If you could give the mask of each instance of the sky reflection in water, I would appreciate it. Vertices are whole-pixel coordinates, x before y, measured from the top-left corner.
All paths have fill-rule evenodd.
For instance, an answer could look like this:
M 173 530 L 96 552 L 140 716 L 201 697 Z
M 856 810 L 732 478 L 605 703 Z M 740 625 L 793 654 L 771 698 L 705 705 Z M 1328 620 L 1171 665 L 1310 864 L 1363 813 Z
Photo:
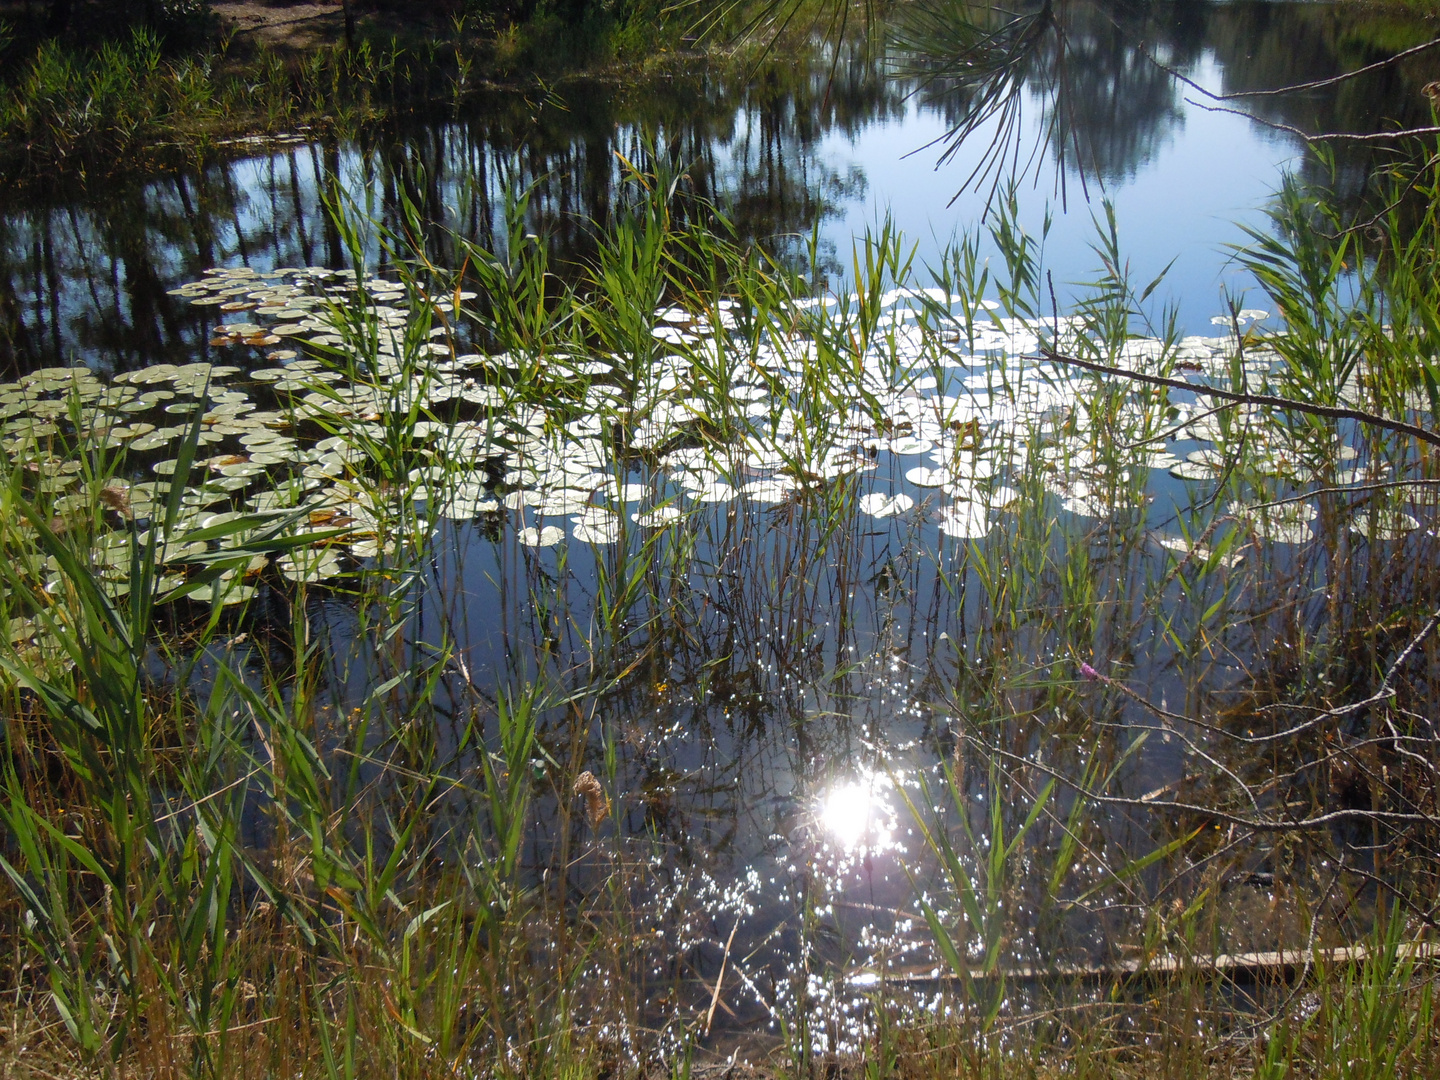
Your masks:
M 562 261 L 590 253 L 584 220 L 607 215 L 622 192 L 621 154 L 635 161 L 649 138 L 657 137 L 686 169 L 696 192 L 725 206 L 744 237 L 805 236 L 820 213 L 823 263 L 840 286 L 854 235 L 889 215 L 917 250 L 917 264 L 933 263 L 949 239 L 979 226 L 988 191 L 959 191 L 984 147 L 978 138 L 937 167 L 962 97 L 950 86 L 886 77 L 896 59 L 847 47 L 838 65 L 822 50 L 750 82 L 714 73 L 648 88 L 579 83 L 562 87 L 563 107 L 536 107 L 516 95 L 477 99 L 457 115 L 415 116 L 366 132 L 359 140 L 236 150 L 200 171 L 48 189 L 10 200 L 0 220 L 0 366 L 20 369 L 76 360 L 113 370 L 205 358 L 202 317 L 164 294 L 212 265 L 270 267 L 336 263 L 343 253 L 319 197 L 333 175 L 355 196 L 368 187 L 375 211 L 393 228 L 401 190 L 437 225 L 494 244 L 507 186 L 537 183 L 530 213 Z M 1197 94 L 1157 72 L 1134 49 L 1139 40 L 1206 88 L 1226 92 L 1283 85 L 1336 73 L 1342 47 L 1350 64 L 1357 47 L 1345 35 L 1346 10 L 1307 4 L 1151 4 L 1112 12 L 1127 30 L 1096 20 L 1079 3 L 1071 38 L 1080 74 L 1068 108 L 1095 165 L 1083 185 L 1070 164 L 1060 174 L 1043 151 L 1019 187 L 1020 222 L 1036 233 L 1048 208 L 1056 214 L 1044 254 L 1060 306 L 1100 265 L 1092 247 L 1101 194 L 1116 203 L 1121 248 L 1141 286 L 1175 260 L 1154 302 L 1177 305 L 1181 333 L 1207 333 L 1225 287 L 1243 293 L 1250 284 L 1230 262 L 1226 245 L 1244 242 L 1243 225 L 1264 226 L 1263 208 L 1286 167 L 1299 167 L 1300 140 L 1251 120 L 1188 103 Z M 1420 86 L 1435 75 L 1424 56 L 1386 78 L 1345 83 L 1335 90 L 1251 101 L 1268 119 L 1310 130 L 1372 130 L 1385 124 L 1429 121 Z M 1043 63 L 1024 83 L 1020 145 L 1028 150 L 1045 114 Z M 1341 148 L 1339 186 L 1350 203 L 1359 195 L 1369 157 Z M 1264 306 L 1251 290 L 1244 306 Z
M 1020 188 L 1021 224 L 1039 236 L 1047 210 L 1055 214 L 1044 253 L 1063 307 L 1072 284 L 1092 279 L 1098 267 L 1096 218 L 1103 223 L 1102 197 L 1115 204 L 1121 244 L 1137 284 L 1142 287 L 1174 261 L 1157 296 L 1177 305 L 1182 333 L 1209 334 L 1210 317 L 1222 310 L 1222 291 L 1246 294 L 1251 305 L 1260 298 L 1254 281 L 1230 261 L 1227 245 L 1245 243 L 1244 226 L 1264 228 L 1266 202 L 1279 185 L 1282 170 L 1300 165 L 1298 140 L 1275 133 L 1240 116 L 1183 104 L 1181 116 L 1141 167 L 1129 174 L 1089 177 L 1090 203 L 1074 177 L 1068 178 L 1066 208 L 1062 209 L 1051 173 Z M 964 150 L 947 164 L 937 166 L 938 146 L 949 126 L 943 116 L 912 99 L 903 117 L 868 125 L 854 137 L 832 132 L 824 141 L 820 152 L 838 173 L 854 166 L 863 169 L 868 191 L 842 205 L 837 216 L 826 221 L 823 231 L 840 252 L 848 249 L 849 237 L 889 215 L 917 251 L 917 263 L 934 262 L 952 238 L 975 226 L 985 213 L 988 191 L 956 190 L 984 149 L 978 144 Z M 1223 72 L 1211 56 L 1191 76 L 1216 92 L 1223 88 Z M 1039 102 L 1032 99 L 1031 116 L 1039 112 Z

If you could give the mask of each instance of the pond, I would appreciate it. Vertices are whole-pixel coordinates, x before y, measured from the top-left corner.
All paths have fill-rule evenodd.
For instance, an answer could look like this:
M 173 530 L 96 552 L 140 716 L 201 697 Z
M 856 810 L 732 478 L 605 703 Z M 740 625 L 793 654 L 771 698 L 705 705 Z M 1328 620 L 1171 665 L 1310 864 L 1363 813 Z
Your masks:
M 1326 606 L 1328 586 L 1363 582 L 1375 605 L 1434 588 L 1433 488 L 1353 505 L 1324 494 L 1429 468 L 1412 450 L 1351 425 L 1306 433 L 1257 408 L 1217 416 L 1200 393 L 1120 390 L 1034 356 L 1044 345 L 1085 350 L 1134 295 L 1094 302 L 1101 196 L 1112 201 L 1137 290 L 1170 264 L 1153 304 L 1172 304 L 1182 340 L 1108 341 L 1097 355 L 1113 364 L 1168 358 L 1199 378 L 1282 378 L 1285 355 L 1231 333 L 1276 325 L 1266 302 L 1224 245 L 1244 243 L 1286 168 L 1310 169 L 1290 131 L 1366 130 L 1428 121 L 1424 62 L 1291 96 L 1218 104 L 1167 71 L 1218 94 L 1320 79 L 1386 54 L 1364 46 L 1347 10 L 1314 4 L 1190 3 L 1078 9 L 1066 29 L 1069 69 L 1039 62 L 1016 94 L 1013 131 L 995 117 L 946 155 L 966 92 L 943 77 L 944 57 L 851 40 L 745 76 L 702 73 L 659 84 L 567 83 L 545 95 L 487 97 L 446 115 L 406 117 L 342 141 L 303 134 L 225 149 L 200 169 L 68 190 L 5 210 L 0 248 L 12 367 L 41 373 L 4 389 L 7 451 L 18 459 L 77 426 L 130 446 L 119 527 L 97 541 L 97 566 L 128 569 L 130 524 L 156 527 L 183 439 L 198 412 L 203 466 L 179 510 L 180 554 L 162 552 L 174 609 L 193 619 L 202 599 L 238 600 L 216 654 L 261 681 L 313 647 L 318 745 L 379 786 L 425 762 L 457 779 L 425 803 L 435 835 L 482 812 L 474 741 L 544 778 L 522 857 L 537 882 L 559 873 L 561 905 L 624 936 L 643 1024 L 704 1012 L 716 1039 L 779 1032 L 781 1016 L 814 1016 L 817 1046 L 847 1047 L 881 966 L 932 995 L 945 955 L 926 930 L 925 896 L 955 919 L 967 884 L 978 895 L 963 956 L 972 963 L 1104 965 L 1144 937 L 1130 896 L 1102 893 L 1106 869 L 1183 836 L 1209 847 L 1167 881 L 1198 881 L 1222 842 L 1178 810 L 1160 820 L 1146 802 L 1225 805 L 1227 782 L 1258 784 L 1259 760 L 1216 750 L 1170 710 L 1249 722 L 1308 627 L 1363 618 Z M 656 145 L 751 238 L 803 265 L 813 225 L 830 296 L 787 297 L 757 275 L 707 306 L 649 308 L 637 338 L 615 304 L 580 336 L 500 353 L 453 310 L 476 293 L 425 295 L 363 225 L 355 238 L 324 211 L 332 187 L 400 233 L 404 198 L 434 230 L 426 248 L 445 267 L 481 260 L 441 231 L 557 267 L 603 250 L 587 222 L 609 222 Z M 1281 856 L 1259 843 L 1245 851 L 1219 935 L 1232 952 L 1295 942 L 1307 901 L 1272 889 Z M 995 270 L 988 290 L 936 290 L 925 271 L 970 233 Z M 245 549 L 263 523 L 236 515 L 294 509 L 327 545 L 281 555 Z M 975 833 L 961 883 L 918 830 L 932 814 Z M 419 690 L 392 675 L 421 668 L 435 676 L 431 729 L 377 727 Z M 871 281 L 850 257 L 855 236 L 889 216 L 906 240 L 864 249 L 893 268 Z M 1130 799 L 1081 821 L 1078 800 L 1046 787 L 1061 772 Z M 512 761 L 498 718 L 530 701 L 540 717 L 537 748 Z M 965 181 L 993 147 L 1009 147 L 1015 202 Z M 1341 204 L 1361 206 L 1371 157 L 1341 146 L 1334 179 Z M 984 853 L 1032 827 L 1037 854 L 983 870 Z M 82 481 L 41 453 L 42 491 L 70 499 Z M 1044 249 L 1025 306 L 995 290 Z M 521 229 L 507 234 L 505 192 L 534 184 Z M 226 550 L 247 552 L 226 578 L 183 595 Z M 554 782 L 584 767 L 590 822 Z M 597 999 L 615 973 L 602 949 L 586 967 Z M 391 561 L 387 544 L 418 535 L 426 556 Z M 1064 890 L 1050 884 L 1057 857 L 1077 868 Z M 354 736 L 359 714 L 376 716 L 376 734 Z
M 745 237 L 806 236 L 818 215 L 826 264 L 834 272 L 848 265 L 852 237 L 889 214 L 917 250 L 920 265 L 981 218 L 997 178 L 964 187 L 1001 121 L 971 136 L 952 158 L 937 163 L 964 103 L 946 80 L 893 74 L 939 66 L 934 58 L 848 41 L 837 55 L 818 46 L 793 63 L 764 65 L 752 81 L 743 71 L 676 76 L 657 83 L 571 82 L 544 93 L 481 97 L 454 115 L 408 117 L 345 143 L 297 136 L 270 146 L 223 148 L 204 169 L 85 185 L 61 177 L 56 193 L 11 203 L 0 218 L 0 364 L 16 370 L 79 359 L 107 371 L 203 357 L 203 319 L 164 294 L 210 265 L 330 265 L 344 254 L 325 220 L 321 194 L 337 176 L 354 198 L 367 188 L 381 217 L 390 216 L 403 189 L 432 221 L 484 240 L 494 235 L 505 190 L 539 182 L 531 210 L 561 253 L 583 251 L 583 222 L 607 215 L 622 173 L 616 154 L 639 157 L 647 140 L 659 140 L 688 171 L 698 191 L 727 207 Z M 1430 37 L 1426 27 L 1322 4 L 1240 3 L 1128 4 L 1120 15 L 1083 8 L 1067 31 L 1073 69 L 1057 99 L 1040 57 L 1018 90 L 1014 144 L 1026 163 L 1052 121 L 1064 123 L 1063 139 L 1039 146 L 1031 168 L 1015 175 L 1023 225 L 1035 233 L 1053 212 L 1045 263 L 1059 286 L 1091 276 L 1099 198 L 1114 201 L 1124 251 L 1145 281 L 1174 262 L 1160 295 L 1178 307 L 1182 332 L 1206 333 L 1225 290 L 1254 289 L 1229 261 L 1226 245 L 1245 242 L 1241 226 L 1264 227 L 1263 208 L 1286 167 L 1306 170 L 1301 139 L 1273 124 L 1309 132 L 1364 131 L 1429 122 L 1423 86 L 1434 73 L 1426 56 L 1366 78 L 1281 97 L 1212 102 L 1145 58 L 1147 53 L 1215 94 L 1265 90 L 1323 78 L 1392 55 L 1380 42 L 1413 45 Z M 1338 188 L 1352 202 L 1363 194 L 1371 153 L 1338 145 Z M 1249 109 L 1262 119 L 1252 120 L 1216 108 Z

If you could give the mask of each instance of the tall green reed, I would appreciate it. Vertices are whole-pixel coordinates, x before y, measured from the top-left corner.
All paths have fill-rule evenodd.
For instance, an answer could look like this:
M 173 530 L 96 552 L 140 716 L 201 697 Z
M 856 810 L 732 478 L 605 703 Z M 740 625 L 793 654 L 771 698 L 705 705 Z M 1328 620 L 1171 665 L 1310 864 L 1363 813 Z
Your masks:
M 9 868 L 53 1002 L 93 1061 L 135 1062 L 141 1046 L 171 1046 L 195 1075 L 228 1075 L 265 1061 L 331 1076 L 436 1070 L 564 1071 L 599 1061 L 604 1001 L 637 1024 L 661 921 L 638 902 L 659 875 L 663 839 L 617 762 L 626 740 L 659 757 L 638 723 L 682 662 L 719 679 L 736 649 L 776 628 L 807 644 L 834 615 L 836 646 L 861 645 L 862 657 L 749 673 L 807 782 L 819 774 L 816 708 L 853 708 L 857 672 L 892 659 L 933 564 L 938 630 L 926 703 L 940 722 L 918 744 L 935 756 L 903 799 L 920 840 L 913 871 L 931 941 L 966 1005 L 946 1060 L 998 1074 L 1014 1044 L 1005 1013 L 1010 964 L 1064 957 L 1069 926 L 1096 908 L 1135 913 L 1123 945 L 1194 960 L 1170 1006 L 1213 1002 L 1203 960 L 1221 948 L 1220 887 L 1205 865 L 1234 866 L 1211 823 L 1105 809 L 1147 776 L 1143 759 L 1170 735 L 1117 687 L 1152 623 L 1193 702 L 1214 700 L 1206 664 L 1242 586 L 1209 581 L 1236 540 L 1214 537 L 1215 505 L 1179 506 L 1176 527 L 1212 552 L 1154 564 L 1141 478 L 1117 475 L 1124 447 L 1155 438 L 1176 416 L 1165 396 L 1092 381 L 1052 414 L 968 448 L 1027 461 L 996 531 L 921 556 L 917 524 L 872 543 L 862 538 L 854 480 L 813 471 L 843 423 L 885 415 L 864 383 L 866 351 L 900 374 L 899 335 L 883 296 L 915 284 L 904 242 L 884 226 L 855 247 L 855 297 L 827 308 L 776 261 L 674 213 L 672 184 L 659 168 L 602 240 L 602 252 L 579 287 L 561 286 L 517 199 L 501 253 L 465 243 L 465 278 L 447 278 L 424 255 L 414 214 L 408 235 L 366 236 L 352 209 L 335 208 L 358 288 L 375 245 L 398 270 L 411 312 L 393 336 L 358 294 L 324 309 L 342 344 L 324 355 L 361 398 L 317 384 L 293 400 L 293 421 L 345 441 L 350 493 L 373 509 L 381 557 L 340 584 L 358 606 L 354 650 L 380 659 L 362 695 L 347 700 L 327 666 L 318 595 L 289 590 L 285 663 L 223 664 L 207 698 L 147 673 L 191 662 L 179 644 L 163 656 L 146 585 L 155 553 L 137 556 L 124 610 L 43 512 L 18 510 L 27 472 L 11 472 L 7 544 L 54 557 L 64 590 L 46 592 L 24 558 L 6 560 L 15 588 L 77 665 L 74 676 L 21 672 L 32 688 L 18 694 L 5 811 L 17 848 Z M 662 305 L 736 325 L 728 339 L 677 351 L 703 420 L 673 442 L 729 469 L 721 439 L 801 420 L 782 445 L 795 491 L 763 518 L 727 511 L 666 530 L 629 529 L 598 565 L 594 608 L 571 603 L 573 554 L 495 562 L 523 588 L 534 655 L 508 656 L 495 672 L 468 669 L 451 623 L 424 615 L 443 587 L 432 511 L 463 471 L 431 438 L 452 417 L 426 397 L 433 343 L 451 360 L 475 332 L 491 351 L 475 372 L 507 407 L 543 405 L 561 419 L 523 436 L 549 436 L 583 413 L 592 379 L 565 363 L 571 353 L 616 361 L 620 399 L 597 410 L 618 479 L 655 468 L 665 449 L 636 440 L 661 359 L 654 332 Z M 1147 291 L 1128 283 L 1112 223 L 1101 228 L 1101 273 L 1073 323 L 1049 314 L 1050 334 L 1098 358 L 1123 359 Z M 994 316 L 970 294 L 961 305 L 975 324 L 1044 313 L 1046 284 L 1036 246 L 1002 216 L 993 237 L 1005 265 L 982 269 L 973 243 L 946 261 L 951 289 L 1003 282 Z M 809 1069 L 824 1041 L 808 978 L 820 975 L 826 890 L 809 882 L 798 899 L 799 984 L 783 1015 L 795 1069 Z M 586 822 L 572 812 L 577 774 L 588 763 L 615 800 Z M 304 509 L 231 528 L 268 529 L 245 553 L 283 551 Z M 504 457 L 522 432 L 490 412 L 475 457 Z M 22 746 L 15 732 L 56 738 L 75 777 L 51 787 L 38 737 Z M 695 578 L 724 566 L 729 641 Z M 193 596 L 240 557 L 212 552 L 188 565 Z M 796 406 L 747 415 L 740 373 Z M 1063 510 L 1077 474 L 1096 482 L 1102 516 Z M 588 615 L 581 660 L 556 643 L 555 624 Z M 919 365 L 941 374 L 963 342 L 931 340 Z M 872 605 L 876 627 L 863 633 L 834 605 Z M 868 729 L 863 753 L 885 763 L 885 726 Z M 208 645 L 221 625 L 214 602 L 191 644 Z M 1235 492 L 1256 481 L 1237 435 Z M 787 381 L 761 362 L 776 353 L 797 358 Z M 1022 390 L 1009 372 L 989 388 L 1001 399 Z M 87 808 L 80 830 L 67 832 L 70 805 Z M 458 719 L 454 742 L 441 739 L 442 718 Z M 1399 1029 L 1376 1005 L 1380 1034 Z M 1158 361 L 1173 358 L 1167 326 Z M 144 542 L 165 549 L 164 526 Z

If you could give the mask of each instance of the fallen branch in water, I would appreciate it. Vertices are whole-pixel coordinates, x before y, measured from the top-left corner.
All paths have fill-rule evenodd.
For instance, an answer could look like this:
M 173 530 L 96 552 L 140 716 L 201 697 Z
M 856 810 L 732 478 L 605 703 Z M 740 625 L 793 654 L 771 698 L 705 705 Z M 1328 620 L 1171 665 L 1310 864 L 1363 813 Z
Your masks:
M 1298 971 L 1322 963 L 1333 964 L 1362 963 L 1377 954 L 1365 945 L 1313 950 L 1300 949 L 1229 954 L 1198 958 L 1160 956 L 1097 964 L 1034 966 L 971 970 L 963 976 L 936 968 L 911 967 L 883 970 L 862 969 L 846 974 L 845 981 L 909 985 L 969 981 L 1003 980 L 1014 982 L 1054 980 L 1106 981 L 1142 977 L 1166 977 L 1189 973 L 1214 973 L 1232 978 L 1291 977 Z M 1440 960 L 1440 943 L 1417 941 L 1399 945 L 1397 959 Z

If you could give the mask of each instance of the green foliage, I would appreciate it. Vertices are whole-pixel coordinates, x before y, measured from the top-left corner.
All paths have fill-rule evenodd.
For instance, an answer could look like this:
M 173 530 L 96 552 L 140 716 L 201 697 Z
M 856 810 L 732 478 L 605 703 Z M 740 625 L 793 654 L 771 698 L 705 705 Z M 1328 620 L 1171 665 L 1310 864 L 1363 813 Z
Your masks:
M 1013 201 L 1003 198 L 990 236 L 966 239 L 943 258 L 921 313 L 921 358 L 907 357 L 886 296 L 916 283 L 911 249 L 887 221 L 854 244 L 849 296 L 829 298 L 684 194 L 679 171 L 633 162 L 628 195 L 577 283 L 559 281 L 521 191 L 510 200 L 498 249 L 454 238 L 461 274 L 442 274 L 416 241 L 426 224 L 408 202 L 392 234 L 334 194 L 334 225 L 359 280 L 375 251 L 400 279 L 411 313 L 393 336 L 357 293 L 328 293 L 326 343 L 312 346 L 347 390 L 319 381 L 292 415 L 346 447 L 346 490 L 374 511 L 375 553 L 323 598 L 276 582 L 269 620 L 253 609 L 228 618 L 216 590 L 228 570 L 319 539 L 303 512 L 243 516 L 182 535 L 236 544 L 184 557 L 178 586 L 156 567 L 173 537 L 204 420 L 198 412 L 148 532 L 128 520 L 125 580 L 102 576 L 91 546 L 120 457 L 103 443 L 27 443 L 0 483 L 0 614 L 28 628 L 0 643 L 7 721 L 1 805 L 13 1010 L 64 1029 L 37 1040 L 60 1060 L 119 1075 L 574 1076 L 635 1069 L 648 1052 L 680 1075 L 711 1025 L 688 977 L 664 974 L 674 951 L 647 903 L 679 905 L 651 792 L 623 791 L 619 757 L 654 699 L 713 599 L 696 584 L 723 569 L 729 617 L 854 620 L 822 598 L 874 593 L 883 672 L 900 656 L 889 635 L 913 597 L 915 552 L 901 534 L 865 549 L 854 478 L 814 469 L 840 441 L 841 416 L 878 430 L 887 418 L 872 372 L 904 394 L 990 328 L 1045 319 L 1042 239 L 1017 229 Z M 1434 877 L 1412 842 L 1384 882 L 1413 906 L 1368 907 L 1358 886 L 1335 918 L 1297 872 L 1297 927 L 1335 932 L 1367 917 L 1377 930 L 1333 973 L 1317 962 L 1307 987 L 1260 999 L 1271 1035 L 1251 1051 L 1225 1035 L 1248 1024 L 1219 961 L 1232 946 L 1224 887 L 1253 851 L 1215 824 L 1261 813 L 1271 777 L 1244 769 L 1122 680 L 1145 634 L 1199 698 L 1242 599 L 1264 615 L 1291 602 L 1260 570 L 1241 580 L 1228 557 L 1249 542 L 1218 496 L 1261 497 L 1272 482 L 1236 426 L 1216 432 L 1230 465 L 1205 499 L 1173 507 L 1184 551 L 1146 555 L 1145 483 L 1121 474 L 1122 451 L 1161 438 L 1177 413 L 1164 392 L 1095 378 L 1041 419 L 956 438 L 955 455 L 1033 448 L 997 529 L 929 551 L 937 607 L 964 613 L 927 647 L 924 704 L 934 723 L 875 773 L 892 780 L 918 929 L 904 944 L 924 958 L 921 1000 L 878 978 L 862 1038 L 867 1076 L 1099 1075 L 1247 1071 L 1352 1077 L 1434 1070 L 1433 1002 L 1410 914 L 1433 903 Z M 420 503 L 449 497 L 465 466 L 435 434 L 453 417 L 424 391 L 459 351 L 462 328 L 488 350 L 474 389 L 503 404 L 472 425 L 471 459 L 502 459 L 521 437 L 586 422 L 615 448 L 615 481 L 675 446 L 720 471 L 719 448 L 765 424 L 793 426 L 781 457 L 794 485 L 757 538 L 724 513 L 663 530 L 624 524 L 612 549 L 594 553 L 586 608 L 563 555 L 495 564 L 523 591 L 531 638 L 511 628 L 497 671 L 473 673 L 444 596 L 447 549 Z M 1384 253 L 1347 278 L 1318 227 L 1290 217 L 1280 239 L 1249 254 L 1294 332 L 1273 338 L 1285 389 L 1338 400 L 1362 384 L 1388 409 L 1423 385 L 1412 362 L 1440 305 L 1426 245 L 1394 229 Z M 850 977 L 817 854 L 796 884 L 794 998 L 766 1002 L 784 1038 L 776 1068 L 812 1075 L 826 1034 L 809 987 Z M 1153 288 L 1128 281 L 1113 214 L 1097 222 L 1100 269 L 1071 319 L 1041 322 L 1044 345 L 1098 361 L 1126 360 Z M 1095 993 L 1070 990 L 1066 930 L 1097 911 L 1135 933 Z M 1182 798 L 1134 791 L 1144 755 L 1163 742 L 1201 763 Z M 646 441 L 661 359 L 682 361 L 685 433 Z M 1045 483 L 1089 458 L 1100 514 L 1061 513 Z M 40 465 L 55 460 L 84 470 L 86 498 L 63 529 Z M 659 351 L 656 334 L 664 308 L 732 331 Z M 784 672 L 847 703 L 855 659 Z M 319 604 L 345 607 L 357 672 L 316 631 Z M 1329 833 L 1265 852 L 1323 869 Z M 1293 780 L 1274 797 L 1298 815 L 1325 798 Z M 781 737 L 808 740 L 820 723 L 807 699 Z M 1155 370 L 1175 371 L 1176 333 L 1162 319 Z M 1337 691 L 1319 682 L 1295 703 L 1311 720 Z M 601 398 L 575 357 L 603 359 L 609 381 Z M 706 645 L 693 694 L 730 659 Z M 1002 368 L 983 392 L 1013 401 L 1021 383 Z M 661 992 L 676 994 L 663 1034 L 647 1042 Z M 736 378 L 771 391 L 756 418 Z M 1374 451 L 1407 468 L 1410 451 L 1377 438 Z M 1311 675 L 1329 662 L 1319 648 L 1290 661 Z M 162 598 L 209 596 L 166 619 Z M 1057 975 L 1034 999 L 1028 966 Z M 938 994 L 949 1010 L 941 1021 L 918 1010 Z M 1219 376 L 1238 386 L 1249 371 L 1237 362 Z M 1329 755 L 1298 738 L 1284 753 Z M 889 737 L 878 725 L 856 756 Z
M 607 64 L 619 56 L 634 64 L 648 63 L 673 37 L 666 10 L 651 3 L 541 3 L 501 9 L 475 5 L 442 24 L 430 12 L 412 32 L 385 33 L 362 20 L 353 42 L 320 45 L 297 54 L 246 45 L 218 35 L 205 0 L 167 0 L 155 6 L 155 17 L 124 18 L 108 31 L 86 38 L 43 36 L 23 41 L 0 19 L 0 157 L 13 181 L 43 176 L 62 164 L 91 171 L 154 165 L 157 142 L 190 155 L 220 138 L 278 132 L 305 122 L 347 127 L 390 110 L 424 103 L 459 102 L 489 81 L 554 75 Z

